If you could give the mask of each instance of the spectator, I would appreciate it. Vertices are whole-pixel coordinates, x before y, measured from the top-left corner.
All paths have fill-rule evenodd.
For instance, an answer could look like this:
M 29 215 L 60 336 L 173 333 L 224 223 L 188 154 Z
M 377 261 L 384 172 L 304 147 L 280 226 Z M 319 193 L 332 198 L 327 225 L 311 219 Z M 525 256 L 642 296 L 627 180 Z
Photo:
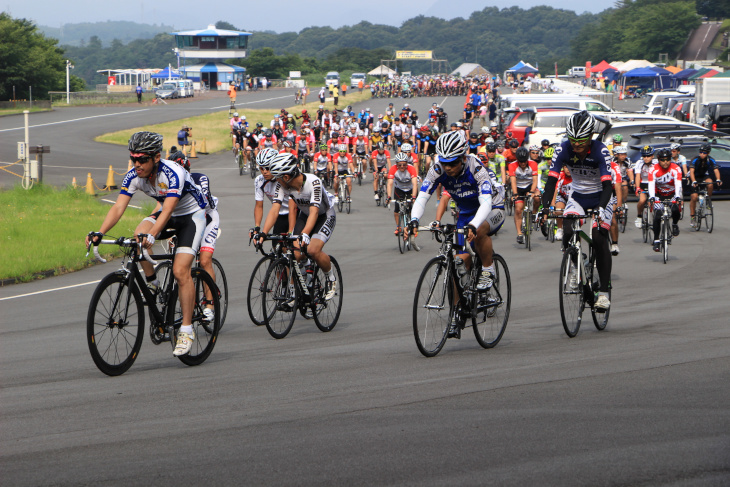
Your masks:
M 345 83 L 342 87 L 341 92 L 342 90 L 342 96 L 345 97 L 346 97 L 347 83 Z
M 186 150 L 186 146 L 190 145 L 188 139 L 190 135 L 191 127 L 183 124 L 181 129 L 178 133 L 178 143 L 181 147 L 181 149 L 185 154 Z
M 338 103 L 339 93 L 339 89 L 337 85 L 332 85 L 332 92 L 334 100 L 334 107 L 337 107 Z
M 136 91 L 138 102 L 139 103 L 143 102 L 142 101 L 142 94 L 143 90 L 139 82 L 136 88 Z
M 320 103 L 323 104 L 325 103 L 326 92 L 326 88 L 324 87 L 322 87 L 319 92 L 318 96 L 319 96 Z

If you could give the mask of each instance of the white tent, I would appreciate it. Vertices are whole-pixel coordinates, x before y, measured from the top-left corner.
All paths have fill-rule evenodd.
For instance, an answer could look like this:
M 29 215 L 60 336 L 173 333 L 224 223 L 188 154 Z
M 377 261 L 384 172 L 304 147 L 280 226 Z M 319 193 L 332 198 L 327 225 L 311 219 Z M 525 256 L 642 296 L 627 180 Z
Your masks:
M 652 67 L 656 65 L 646 60 L 630 60 L 618 67 L 614 63 L 613 66 L 616 67 L 622 73 L 630 71 L 637 68 Z
M 488 71 L 480 65 L 475 63 L 464 63 L 457 68 L 457 69 L 450 73 L 450 76 L 470 77 L 479 76 L 489 75 Z
M 384 65 L 380 65 L 380 66 L 374 69 L 368 73 L 367 74 L 371 76 L 392 76 L 397 74 L 397 72 L 388 67 Z

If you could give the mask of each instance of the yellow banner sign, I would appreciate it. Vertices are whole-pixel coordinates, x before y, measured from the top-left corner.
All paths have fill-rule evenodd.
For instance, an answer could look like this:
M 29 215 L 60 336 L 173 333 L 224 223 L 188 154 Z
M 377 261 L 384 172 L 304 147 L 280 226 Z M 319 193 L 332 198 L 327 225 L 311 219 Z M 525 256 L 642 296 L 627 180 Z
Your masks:
M 428 60 L 432 59 L 432 51 L 396 51 L 396 59 L 422 60 Z

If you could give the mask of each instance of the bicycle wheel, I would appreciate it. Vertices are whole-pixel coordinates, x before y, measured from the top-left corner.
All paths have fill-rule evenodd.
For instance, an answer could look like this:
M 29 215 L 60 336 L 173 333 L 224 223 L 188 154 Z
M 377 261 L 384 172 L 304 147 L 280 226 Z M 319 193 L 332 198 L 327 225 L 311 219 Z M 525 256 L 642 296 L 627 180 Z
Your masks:
M 552 244 L 555 240 L 556 226 L 556 222 L 554 219 L 550 219 L 548 225 L 548 234 L 549 240 Z
M 704 218 L 704 214 L 702 205 L 698 204 L 696 210 L 695 221 L 695 225 L 693 229 L 695 232 L 699 232 L 701 228 L 701 223 Z
M 594 324 L 597 330 L 601 331 L 605 329 L 607 325 L 609 317 L 610 311 L 610 307 L 604 312 L 597 312 L 596 307 L 591 307 L 591 312 Z M 598 274 L 597 269 L 594 268 L 591 276 L 593 284 L 592 288 L 594 292 L 600 289 L 600 279 Z M 608 298 L 610 302 L 611 299 L 611 290 L 609 284 Z
M 351 200 L 349 188 L 345 187 L 345 195 L 346 199 L 345 204 L 346 213 L 350 215 L 351 209 Z
M 642 234 L 644 243 L 648 243 L 649 236 L 648 207 L 645 206 L 642 215 Z
M 218 294 L 220 302 L 220 307 L 221 311 L 219 328 L 223 327 L 227 315 L 228 301 L 228 287 L 226 275 L 220 262 L 214 257 L 212 261 L 214 268 L 215 276 L 214 280 L 218 289 Z
M 710 201 L 706 199 L 706 207 L 704 213 L 705 224 L 707 228 L 708 233 L 712 233 L 714 225 L 713 209 Z
M 144 312 L 143 299 L 139 290 L 136 286 L 129 287 L 125 275 L 118 273 L 112 273 L 103 278 L 92 295 L 87 316 L 87 342 L 92 359 L 100 371 L 110 376 L 118 376 L 127 371 L 134 362 L 140 349 L 144 333 Z
M 577 335 L 582 319 L 582 313 L 585 307 L 584 295 L 580 278 L 580 273 L 577 264 L 578 249 L 570 248 L 564 253 L 561 265 L 559 277 L 559 293 L 561 318 L 564 329 L 567 335 L 571 338 Z M 570 277 L 574 272 L 578 279 L 576 286 L 571 286 Z
M 524 235 L 526 248 L 531 252 L 531 240 L 532 226 L 530 221 L 531 219 L 531 213 L 528 209 L 523 212 L 524 226 Z
M 628 220 L 628 211 L 627 207 L 623 204 L 623 210 L 621 215 L 618 219 L 619 229 L 620 233 L 624 233 L 626 229 L 626 227 Z
M 253 180 L 256 176 L 256 173 L 257 169 L 255 161 L 254 161 L 252 153 L 250 153 L 249 156 L 249 162 L 248 160 L 250 176 Z
M 475 336 L 479 344 L 484 348 L 492 348 L 500 341 L 506 328 L 509 318 L 511 303 L 511 281 L 509 271 L 505 260 L 499 254 L 494 254 L 493 259 L 495 280 L 492 287 L 484 292 L 477 292 L 474 300 L 472 312 L 472 323 Z
M 311 306 L 314 316 L 314 320 L 317 327 L 323 332 L 331 331 L 337 323 L 341 312 L 343 300 L 343 284 L 341 270 L 335 258 L 330 255 L 331 265 L 335 272 L 336 278 L 336 288 L 334 297 L 329 300 L 325 300 L 327 274 L 317 265 L 309 290 L 312 301 Z
M 192 267 L 191 272 L 194 289 L 194 306 L 191 320 L 195 337 L 190 353 L 178 357 L 180 361 L 189 366 L 201 365 L 208 357 L 215 345 L 220 327 L 221 308 L 216 285 L 212 277 L 200 267 Z M 179 327 L 182 323 L 182 313 L 178 297 L 178 287 L 171 295 L 171 301 L 168 305 L 168 325 L 174 322 L 174 335 L 171 340 L 173 349 L 175 346 Z M 214 291 L 211 295 L 213 303 L 214 318 L 212 322 L 206 319 L 203 311 L 207 306 L 207 288 Z
M 157 304 L 162 316 L 166 316 L 166 307 L 169 301 L 170 282 L 174 279 L 172 261 L 168 260 L 159 263 L 155 268 L 155 274 L 159 282 L 157 297 Z M 157 323 L 151 311 L 149 314 L 150 321 L 149 334 L 153 343 L 157 345 L 165 341 L 166 323 Z
M 661 243 L 662 249 L 663 263 L 666 264 L 668 260 L 669 252 L 668 250 L 669 246 L 670 233 L 668 221 L 665 219 L 663 219 L 661 227 Z
M 239 151 L 236 154 L 235 158 L 239 168 L 239 175 L 241 175 L 245 174 L 245 166 L 242 153 L 243 152 Z
M 264 292 L 264 286 L 266 273 L 272 260 L 270 256 L 266 255 L 258 261 L 254 268 L 249 281 L 247 291 L 247 303 L 248 313 L 251 320 L 256 326 L 261 326 L 265 324 L 262 308 L 262 300 Z
M 432 357 L 438 354 L 446 341 L 450 318 L 453 308 L 453 289 L 446 262 L 443 257 L 435 257 L 427 263 L 422 272 L 416 288 L 413 311 L 413 328 L 416 344 L 420 352 L 427 357 Z
M 403 214 L 400 214 L 399 219 L 399 223 L 400 231 L 396 235 L 398 242 L 398 247 L 401 254 L 405 253 L 405 244 L 404 235 L 406 228 L 405 218 Z
M 338 201 L 337 206 L 340 213 L 343 211 L 344 203 L 345 198 L 344 193 L 343 187 L 342 187 L 344 183 L 341 180 L 340 185 L 337 192 L 338 196 Z
M 290 331 L 293 325 L 297 310 L 299 297 L 297 288 L 290 282 L 289 261 L 285 258 L 280 258 L 269 266 L 264 282 L 264 290 L 262 302 L 262 307 L 264 318 L 264 322 L 271 336 L 278 339 L 284 338 Z

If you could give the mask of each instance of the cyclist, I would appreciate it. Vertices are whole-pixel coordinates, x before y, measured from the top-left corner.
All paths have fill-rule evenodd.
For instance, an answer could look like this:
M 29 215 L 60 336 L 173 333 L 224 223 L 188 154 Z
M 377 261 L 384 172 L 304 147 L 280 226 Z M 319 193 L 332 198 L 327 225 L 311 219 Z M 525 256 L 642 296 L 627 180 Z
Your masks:
M 514 215 L 514 221 L 517 233 L 516 240 L 518 244 L 524 244 L 524 237 L 521 226 L 524 205 L 533 199 L 533 206 L 539 204 L 538 175 L 538 169 L 537 162 L 531 159 L 528 149 L 524 147 L 518 147 L 515 152 L 516 161 L 509 164 L 509 173 L 515 210 Z M 516 199 L 519 197 L 525 199 Z
M 610 230 L 611 242 L 610 249 L 613 256 L 619 255 L 620 251 L 618 243 L 620 233 L 619 232 L 617 216 L 620 208 L 622 208 L 624 198 L 623 193 L 621 169 L 618 164 L 612 158 L 610 171 L 611 173 L 613 188 L 612 196 L 610 204 L 615 210 L 613 213 Z M 623 147 L 620 146 L 616 148 L 618 150 Z
M 344 144 L 339 144 L 337 147 L 338 153 L 331 156 L 331 163 L 334 171 L 336 165 L 336 175 L 344 175 L 347 177 L 346 181 L 348 189 L 352 195 L 352 176 L 355 171 L 351 154 L 348 153 L 348 147 Z M 339 184 L 339 178 L 334 178 L 334 203 L 337 204 L 339 200 L 338 196 Z M 350 196 L 347 201 L 351 201 Z
M 290 154 L 279 154 L 270 163 L 270 172 L 277 182 L 271 208 L 262 229 L 263 234 L 269 232 L 277 220 L 280 209 L 284 201 L 292 200 L 299 211 L 292 234 L 300 236 L 301 244 L 310 256 L 328 276 L 326 287 L 325 299 L 329 300 L 334 297 L 336 290 L 336 276 L 329 257 L 322 249 L 332 235 L 336 224 L 336 217 L 332 195 L 325 190 L 320 179 L 312 174 L 301 173 L 295 157 Z M 299 252 L 296 259 L 301 260 Z M 294 244 L 299 249 L 299 243 Z
M 621 134 L 614 134 L 612 138 L 612 144 L 611 151 L 614 155 L 617 153 L 615 152 L 618 147 L 622 147 L 622 144 L 623 138 Z
M 572 191 L 569 196 L 564 215 L 582 214 L 589 209 L 597 209 L 598 215 L 593 220 L 592 237 L 600 283 L 599 295 L 594 305 L 600 310 L 606 310 L 611 306 L 608 298 L 612 261 L 609 245 L 608 233 L 612 217 L 613 209 L 610 203 L 613 187 L 610 169 L 611 156 L 607 147 L 599 140 L 592 139 L 596 122 L 592 115 L 585 110 L 571 115 L 566 128 L 567 139 L 555 151 L 543 199 L 543 215 L 548 214 L 560 170 L 566 164 L 570 169 L 572 180 Z M 563 248 L 567 248 L 572 234 L 572 228 L 564 228 Z
M 502 155 L 497 153 L 497 145 L 493 142 L 488 142 L 484 148 L 486 150 L 482 153 L 486 155 L 488 166 L 490 170 L 495 173 L 498 183 L 505 185 L 507 182 L 507 165 L 505 159 Z
M 476 155 L 482 146 L 482 145 L 479 139 L 479 135 L 475 132 L 471 132 L 469 135 L 468 146 L 468 150 L 469 154 Z
M 272 204 L 275 193 L 276 183 L 270 171 L 270 163 L 279 153 L 274 149 L 267 148 L 262 150 L 257 156 L 256 161 L 259 166 L 261 173 L 254 179 L 254 194 L 255 198 L 254 215 L 254 225 L 253 234 L 259 233 L 263 218 L 263 206 L 264 196 L 266 196 Z M 285 234 L 292 230 L 294 226 L 294 220 L 296 216 L 296 208 L 293 203 L 287 200 L 287 204 L 281 206 L 278 216 L 273 226 L 272 230 L 273 234 Z
M 385 149 L 383 142 L 379 142 L 371 155 L 370 161 L 371 160 L 373 175 L 373 179 L 374 199 L 378 201 L 378 196 L 377 192 L 378 188 L 378 179 L 377 174 L 382 172 L 387 174 L 391 167 L 391 161 L 390 152 Z
M 689 177 L 688 170 L 687 160 L 685 156 L 680 154 L 681 148 L 681 144 L 677 143 L 672 143 L 670 146 L 672 157 L 672 162 L 676 164 L 681 168 L 683 172 L 683 176 L 687 178 Z
M 691 212 L 691 226 L 695 227 L 695 212 L 699 189 L 698 182 L 703 181 L 708 184 L 706 187 L 708 196 L 712 196 L 714 188 L 712 177 L 714 174 L 716 186 L 722 186 L 722 181 L 720 177 L 719 167 L 714 158 L 709 156 L 712 147 L 710 142 L 705 142 L 700 145 L 699 151 L 699 155 L 692 160 L 688 165 L 689 169 L 689 177 L 691 185 L 690 214 Z
M 305 161 L 305 156 L 309 156 L 313 153 L 315 144 L 314 136 L 308 128 L 305 127 L 301 129 L 301 133 L 295 139 L 295 144 L 297 151 L 298 160 L 303 164 Z M 312 170 L 308 167 L 304 167 L 305 172 Z
M 678 225 L 680 214 L 679 206 L 682 199 L 682 169 L 671 161 L 671 151 L 665 148 L 656 152 L 658 163 L 653 166 L 648 175 L 648 191 L 650 204 L 653 204 L 654 217 L 653 224 L 654 239 L 653 249 L 656 253 L 661 251 L 659 237 L 661 222 L 661 216 L 665 205 L 659 200 L 672 197 L 671 207 L 672 219 L 672 234 L 675 238 L 680 232 Z
M 161 203 L 161 209 L 147 217 L 136 227 L 135 235 L 145 234 L 141 242 L 144 247 L 150 248 L 162 231 L 168 228 L 174 228 L 178 237 L 178 248 L 173 264 L 173 274 L 178 283 L 180 303 L 182 312 L 182 324 L 173 354 L 177 356 L 188 354 L 196 337 L 192 327 L 192 317 L 195 291 L 190 269 L 200 247 L 206 225 L 205 220 L 206 197 L 185 169 L 172 161 L 162 160 L 163 138 L 157 133 L 142 131 L 133 134 L 129 140 L 128 147 L 134 166 L 124 177 L 119 196 L 108 212 L 98 233 L 86 236 L 86 246 L 92 240 L 96 242 L 107 232 L 112 229 L 123 215 L 132 197 L 137 191 L 141 191 Z M 150 289 L 156 291 L 159 284 L 152 265 L 146 261 L 141 261 L 142 266 Z
M 646 192 L 648 188 L 648 174 L 651 169 L 656 163 L 654 156 L 655 151 L 652 146 L 646 145 L 640 150 L 641 160 L 637 161 L 629 171 L 629 175 L 633 177 L 636 190 L 636 194 L 639 199 L 637 205 L 637 217 L 635 222 L 636 228 L 641 228 L 642 222 L 642 214 L 647 200 L 647 196 Z
M 396 201 L 394 211 L 394 216 L 397 228 L 395 234 L 399 236 L 404 229 L 399 226 L 399 215 L 400 209 L 398 200 L 406 199 L 409 194 L 414 201 L 418 193 L 418 174 L 415 168 L 410 162 L 410 158 L 404 151 L 395 155 L 395 163 L 388 172 L 387 179 L 387 191 L 386 206 L 391 197 Z
M 424 172 L 427 172 L 431 164 L 433 156 L 435 155 L 435 145 L 437 134 L 431 129 L 430 125 L 423 125 L 417 132 L 415 140 L 416 140 L 418 152 L 420 154 L 424 154 Z M 419 161 L 416 159 L 416 170 L 419 171 L 421 170 Z
M 506 163 L 510 164 L 516 160 L 515 152 L 520 146 L 519 142 L 515 139 L 511 139 L 508 144 L 508 148 L 505 149 L 502 153 L 502 155 L 505 159 Z
M 323 180 L 326 179 L 331 168 L 331 155 L 327 144 L 322 143 L 319 147 L 319 152 L 315 153 L 313 157 L 313 166 L 314 172 L 316 176 Z
M 428 200 L 439 185 L 443 185 L 460 209 L 457 226 L 467 230 L 466 239 L 460 236 L 459 245 L 473 245 L 482 262 L 482 269 L 475 289 L 482 291 L 492 287 L 494 280 L 493 249 L 491 235 L 498 231 L 504 222 L 504 212 L 500 207 L 503 202 L 502 196 L 499 192 L 495 193 L 489 171 L 481 165 L 475 156 L 467 154 L 467 142 L 462 132 L 454 131 L 440 136 L 436 144 L 438 159 L 432 166 L 423 182 L 412 210 L 411 226 L 417 228 L 418 222 L 423 215 Z M 450 336 L 458 336 L 459 321 L 466 317 L 454 316 L 449 332 Z M 470 267 L 471 261 L 469 254 L 459 255 Z M 431 225 L 437 228 L 440 224 L 436 219 Z
M 555 209 L 556 214 L 562 215 L 568 201 L 572 188 L 571 186 L 572 180 L 569 167 L 564 165 L 559 175 L 554 196 L 552 205 Z M 563 218 L 556 218 L 556 239 L 562 242 L 563 234 Z
M 259 146 L 258 144 L 259 151 L 264 148 L 277 148 L 277 139 L 270 128 L 264 131 L 264 136 L 259 139 Z
M 234 154 L 246 146 L 245 136 L 248 123 L 240 117 L 238 112 L 235 112 L 229 122 L 231 129 L 233 150 Z

